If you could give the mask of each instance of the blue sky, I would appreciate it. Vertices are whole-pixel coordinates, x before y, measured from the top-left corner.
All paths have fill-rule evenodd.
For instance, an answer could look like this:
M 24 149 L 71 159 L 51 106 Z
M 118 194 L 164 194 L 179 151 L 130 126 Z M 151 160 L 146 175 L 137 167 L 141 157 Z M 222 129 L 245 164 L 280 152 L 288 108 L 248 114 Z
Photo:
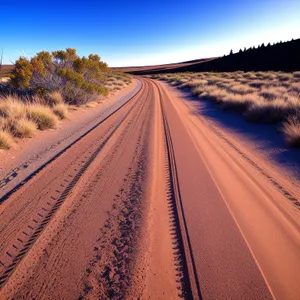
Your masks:
M 0 0 L 1 17 L 0 22 L 0 48 L 4 53 L 4 63 L 9 63 L 22 55 L 29 58 L 41 50 L 51 51 L 68 47 L 76 48 L 80 55 L 87 55 L 91 53 L 97 53 L 111 66 L 145 65 L 175 62 L 221 55 L 229 52 L 231 48 L 236 51 L 242 48 L 264 43 L 300 38 L 300 0 L 209 0 L 205 1 L 201 0 L 152 0 L 114 1 L 110 0 L 100 1 L 71 1 L 4 0 Z

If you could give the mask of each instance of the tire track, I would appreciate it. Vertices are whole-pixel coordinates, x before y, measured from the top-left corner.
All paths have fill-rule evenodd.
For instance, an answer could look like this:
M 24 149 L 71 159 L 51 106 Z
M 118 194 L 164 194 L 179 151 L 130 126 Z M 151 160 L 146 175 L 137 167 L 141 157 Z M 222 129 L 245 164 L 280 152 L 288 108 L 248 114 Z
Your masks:
M 59 188 L 55 190 L 55 194 L 50 196 L 46 201 L 46 203 L 27 226 L 27 227 L 21 230 L 21 235 L 18 236 L 16 240 L 0 258 L 0 289 L 12 274 L 18 264 L 19 264 L 26 254 L 34 244 L 42 232 L 50 222 L 56 212 L 62 204 L 88 168 L 114 134 L 127 118 L 133 111 L 135 107 L 137 107 L 137 111 L 135 115 L 139 115 L 143 105 L 136 101 L 125 115 L 116 125 L 104 140 L 97 146 L 96 150 L 89 152 L 89 155 L 85 155 L 84 159 L 79 162 L 79 165 L 75 165 L 73 171 L 64 179 Z M 114 114 L 111 114 L 97 125 L 83 135 L 48 162 L 27 178 L 26 182 L 28 181 L 40 171 L 57 158 L 64 152 L 80 140 Z M 13 189 L 6 197 L 2 202 L 8 198 L 17 189 Z M 123 107 L 131 100 L 137 96 L 136 95 L 114 112 L 118 111 Z
M 159 87 L 152 79 L 151 81 L 156 87 L 158 91 L 160 99 L 165 135 L 168 176 L 167 180 L 169 189 L 168 194 L 168 203 L 170 208 L 171 234 L 173 235 L 176 242 L 174 249 L 175 260 L 178 262 L 175 265 L 178 277 L 180 277 L 181 287 L 182 294 L 180 296 L 186 299 L 202 299 L 201 292 L 197 275 L 196 268 L 192 251 L 184 213 L 182 203 L 176 165 L 175 156 L 170 131 L 167 120 L 164 107 L 162 94 Z

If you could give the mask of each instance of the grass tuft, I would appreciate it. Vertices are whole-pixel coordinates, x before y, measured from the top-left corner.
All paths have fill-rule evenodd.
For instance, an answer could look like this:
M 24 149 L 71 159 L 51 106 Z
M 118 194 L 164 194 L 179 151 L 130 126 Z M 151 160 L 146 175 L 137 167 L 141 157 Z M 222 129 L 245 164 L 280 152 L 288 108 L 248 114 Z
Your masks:
M 28 118 L 36 123 L 39 129 L 42 130 L 54 128 L 57 126 L 57 118 L 51 110 L 50 108 L 37 104 L 33 104 L 35 105 L 28 106 L 27 111 Z
M 8 149 L 10 148 L 12 143 L 12 139 L 11 135 L 7 132 L 2 130 L 0 130 L 0 149 Z
M 283 126 L 282 131 L 284 135 L 284 137 L 288 145 L 295 147 L 299 147 L 300 145 L 300 121 L 299 117 L 295 116 L 290 116 L 287 121 L 283 123 Z
M 46 97 L 46 98 L 50 105 L 56 105 L 64 103 L 64 100 L 60 92 L 58 91 L 55 91 L 48 93 Z
M 26 107 L 17 97 L 11 96 L 6 96 L 8 97 L 1 98 L 0 101 L 0 116 L 4 117 L 8 119 L 17 119 L 25 117 L 26 113 Z
M 68 114 L 68 106 L 65 104 L 61 103 L 56 105 L 52 108 L 52 109 L 55 115 L 61 119 L 66 119 Z
M 32 121 L 25 119 L 19 119 L 21 120 L 17 120 L 15 124 L 12 127 L 12 131 L 15 136 L 21 138 L 26 138 L 33 137 L 35 134 L 37 130 L 37 125 Z

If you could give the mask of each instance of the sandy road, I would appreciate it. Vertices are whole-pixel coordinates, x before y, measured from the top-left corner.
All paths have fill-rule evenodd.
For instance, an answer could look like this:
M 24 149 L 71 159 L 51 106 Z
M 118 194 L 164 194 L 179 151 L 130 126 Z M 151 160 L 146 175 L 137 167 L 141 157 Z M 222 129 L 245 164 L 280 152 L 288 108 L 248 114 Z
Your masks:
M 269 299 L 273 297 L 280 299 L 295 299 L 299 298 L 300 266 L 299 210 L 296 204 L 298 194 L 287 193 L 296 200 L 291 202 L 284 194 L 279 180 L 277 186 L 261 172 L 254 168 L 197 116 L 193 115 L 173 91 L 162 84 L 148 79 L 142 79 L 142 88 L 130 101 L 55 159 L 2 202 L 0 209 L 0 298 L 53 299 L 174 299 L 184 296 L 189 299 Z

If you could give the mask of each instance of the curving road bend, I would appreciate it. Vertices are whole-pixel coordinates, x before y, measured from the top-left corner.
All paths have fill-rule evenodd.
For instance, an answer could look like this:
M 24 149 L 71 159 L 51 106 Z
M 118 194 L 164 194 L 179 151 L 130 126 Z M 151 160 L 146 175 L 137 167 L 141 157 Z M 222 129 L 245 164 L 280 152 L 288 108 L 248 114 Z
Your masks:
M 200 117 L 192 114 L 182 99 L 178 98 L 172 89 L 161 83 L 140 77 L 142 88 L 133 98 L 47 165 L 0 204 L 0 298 L 55 299 L 174 299 L 182 297 L 189 299 L 295 299 L 300 298 L 300 224 L 298 203 L 299 191 L 289 191 L 277 178 L 251 163 L 255 158 L 242 156 L 240 150 L 223 138 Z

